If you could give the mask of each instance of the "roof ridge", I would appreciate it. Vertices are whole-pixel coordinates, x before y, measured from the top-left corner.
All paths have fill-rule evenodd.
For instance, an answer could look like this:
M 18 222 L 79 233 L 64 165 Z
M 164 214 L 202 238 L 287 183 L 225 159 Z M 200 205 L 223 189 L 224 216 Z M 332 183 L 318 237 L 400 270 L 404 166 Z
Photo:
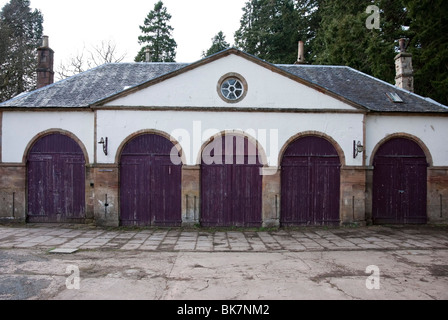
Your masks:
M 329 65 L 314 65 L 296 64 L 275 64 L 275 66 L 280 67 L 295 67 L 299 68 L 300 67 L 309 68 L 313 67 L 318 68 L 316 67 L 334 68 L 348 68 L 347 66 Z
M 102 65 L 122 65 L 126 64 L 133 65 L 146 65 L 165 64 L 169 65 L 168 64 L 183 64 L 187 65 L 192 63 L 173 62 L 113 62 L 109 63 L 106 63 Z

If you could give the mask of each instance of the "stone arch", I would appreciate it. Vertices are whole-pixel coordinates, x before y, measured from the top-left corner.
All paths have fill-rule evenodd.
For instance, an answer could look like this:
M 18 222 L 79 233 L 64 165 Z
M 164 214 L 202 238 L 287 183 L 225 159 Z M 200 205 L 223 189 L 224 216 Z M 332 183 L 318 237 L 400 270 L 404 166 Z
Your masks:
M 86 148 L 84 144 L 76 135 L 71 132 L 62 129 L 58 129 L 54 128 L 56 129 L 50 129 L 37 134 L 30 141 L 27 145 L 25 149 L 22 161 L 23 164 L 26 164 L 28 157 L 29 154 L 35 144 L 42 138 L 49 135 L 56 134 L 61 134 L 66 136 L 70 138 L 76 142 L 79 146 L 83 152 L 86 164 L 86 165 L 90 163 L 88 153 Z
M 324 139 L 330 142 L 336 150 L 339 156 L 341 163 L 342 167 L 346 165 L 346 159 L 345 154 L 343 150 L 337 141 L 331 137 L 321 132 L 315 131 L 305 131 L 307 132 L 302 132 L 295 135 L 288 139 L 281 149 L 279 153 L 278 162 L 280 168 L 281 164 L 281 163 L 285 153 L 289 146 L 295 141 L 305 137 L 312 136 L 319 137 Z
M 429 149 L 423 141 L 419 138 L 413 135 L 406 133 L 395 133 L 389 135 L 378 142 L 373 150 L 371 155 L 370 158 L 370 166 L 373 166 L 375 156 L 380 148 L 387 142 L 394 139 L 399 138 L 404 138 L 412 141 L 419 145 L 420 148 L 422 149 L 426 156 L 426 158 L 430 166 L 433 166 L 433 158 Z
M 257 149 L 260 163 L 265 167 L 269 166 L 266 153 L 264 148 L 258 141 L 258 140 L 251 135 L 243 131 L 239 130 L 224 130 L 214 135 L 208 139 L 202 144 L 196 159 L 196 165 L 200 165 L 202 162 L 202 156 L 205 148 L 217 138 L 225 137 L 226 135 L 230 135 L 243 137 L 248 139 L 248 141 L 252 143 Z
M 125 138 L 122 142 L 118 148 L 116 155 L 115 162 L 117 164 L 119 164 L 124 149 L 128 143 L 137 137 L 142 135 L 151 134 L 158 135 L 163 137 L 169 140 L 173 143 L 173 145 L 178 151 L 181 157 L 182 162 L 183 166 L 187 164 L 187 160 L 185 156 L 185 154 L 179 142 L 175 139 L 169 134 L 163 131 L 158 130 L 154 129 L 148 129 L 144 130 L 141 130 L 133 133 Z

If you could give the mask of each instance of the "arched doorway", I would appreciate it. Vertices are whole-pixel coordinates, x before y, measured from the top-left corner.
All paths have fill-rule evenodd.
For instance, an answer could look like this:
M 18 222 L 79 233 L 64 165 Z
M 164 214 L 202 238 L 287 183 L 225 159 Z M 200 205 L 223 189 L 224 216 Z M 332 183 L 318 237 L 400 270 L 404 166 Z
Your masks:
M 60 222 L 83 223 L 85 219 L 85 158 L 82 150 L 76 141 L 66 135 L 58 133 L 53 133 L 45 136 L 36 141 L 31 148 L 27 160 L 28 211 L 27 218 L 27 222 Z
M 374 168 L 373 181 L 373 224 L 427 224 L 427 169 L 428 165 L 425 153 L 417 143 L 407 138 L 394 138 L 381 145 L 375 155 L 373 164 Z
M 203 151 L 201 171 L 201 225 L 208 227 L 260 227 L 262 223 L 262 176 L 260 170 L 263 166 L 260 162 L 256 145 L 243 136 L 227 135 L 214 139 Z
M 131 140 L 124 146 L 120 163 L 120 224 L 124 226 L 180 226 L 182 221 L 181 214 L 181 191 L 182 165 L 174 165 L 169 157 L 174 146 L 171 141 L 157 134 L 143 134 Z
M 308 136 L 299 139 L 291 143 L 284 153 L 281 165 L 282 170 L 281 177 L 281 217 L 280 222 L 282 226 L 315 225 L 338 225 L 340 222 L 340 169 L 341 165 L 339 155 L 333 145 L 326 139 L 314 136 Z

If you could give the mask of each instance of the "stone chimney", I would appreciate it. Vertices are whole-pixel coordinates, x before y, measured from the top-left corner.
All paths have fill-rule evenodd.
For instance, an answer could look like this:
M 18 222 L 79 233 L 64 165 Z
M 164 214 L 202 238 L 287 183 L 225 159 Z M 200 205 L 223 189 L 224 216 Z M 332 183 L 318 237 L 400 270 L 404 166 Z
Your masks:
M 149 63 L 150 61 L 151 63 L 151 52 L 150 48 L 146 48 L 145 51 L 145 62 Z
M 37 77 L 37 87 L 38 89 L 46 86 L 54 82 L 54 72 L 53 68 L 54 62 L 54 52 L 49 46 L 49 36 L 43 36 L 42 46 L 37 49 L 38 56 Z
M 395 57 L 396 77 L 396 86 L 414 93 L 414 82 L 412 60 L 412 54 L 406 52 L 406 39 L 400 39 L 399 42 L 400 49 L 400 53 Z
M 303 41 L 299 41 L 298 48 L 298 59 L 295 64 L 306 64 L 305 58 L 305 54 L 304 43 Z

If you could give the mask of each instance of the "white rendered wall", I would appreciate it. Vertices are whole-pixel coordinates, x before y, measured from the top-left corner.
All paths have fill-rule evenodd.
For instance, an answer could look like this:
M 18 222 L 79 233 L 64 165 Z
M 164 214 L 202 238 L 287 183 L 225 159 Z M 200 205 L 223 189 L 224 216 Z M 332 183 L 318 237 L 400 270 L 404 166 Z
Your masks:
M 51 129 L 59 129 L 70 132 L 78 138 L 84 145 L 88 153 L 89 161 L 93 163 L 94 155 L 94 150 L 93 146 L 94 138 L 94 112 L 88 112 L 11 112 L 5 111 L 3 115 L 2 140 L 2 161 L 6 163 L 22 163 L 23 157 L 27 146 L 38 134 Z
M 97 137 L 109 137 L 109 155 L 105 156 L 98 147 L 98 163 L 114 163 L 119 147 L 124 140 L 136 132 L 143 130 L 159 130 L 179 140 L 179 135 L 184 135 L 184 141 L 180 141 L 188 165 L 195 165 L 199 161 L 202 144 L 217 132 L 236 129 L 244 131 L 257 140 L 266 152 L 270 166 L 278 166 L 278 152 L 290 138 L 302 132 L 317 131 L 332 137 L 344 151 L 347 165 L 362 166 L 361 156 L 353 160 L 353 140 L 363 141 L 363 115 L 359 114 L 280 113 L 234 112 L 208 112 L 142 111 L 106 110 L 97 112 Z M 83 143 L 88 153 L 90 162 L 94 162 L 94 115 L 90 112 L 13 112 L 4 111 L 3 116 L 2 139 L 2 162 L 7 163 L 21 163 L 27 146 L 39 133 L 52 129 L 61 129 L 72 133 Z M 434 166 L 448 166 L 448 117 L 412 116 L 367 116 L 366 125 L 366 148 L 367 164 L 371 163 L 371 157 L 374 149 L 380 141 L 393 134 L 404 133 L 417 137 L 425 144 L 431 154 Z M 278 140 L 272 133 L 278 132 Z M 272 142 L 272 153 L 269 146 Z
M 355 110 L 355 108 L 316 90 L 301 84 L 241 57 L 235 55 L 231 55 L 189 71 L 129 95 L 107 103 L 106 106 L 173 107 L 214 107 L 269 108 L 327 109 L 348 110 Z M 231 104 L 224 101 L 219 97 L 217 87 L 222 76 L 235 72 L 244 77 L 248 85 L 247 96 L 239 103 Z
M 352 156 L 353 140 L 362 141 L 363 125 L 363 114 L 278 113 L 269 113 L 245 112 L 241 113 L 211 112 L 139 111 L 109 110 L 97 112 L 97 137 L 109 137 L 109 155 L 105 156 L 98 147 L 98 163 L 114 163 L 119 146 L 127 137 L 141 130 L 158 130 L 170 135 L 186 135 L 190 138 L 180 142 L 185 154 L 188 166 L 197 164 L 202 144 L 217 132 L 236 129 L 247 131 L 251 137 L 257 139 L 267 154 L 270 166 L 278 166 L 278 152 L 291 137 L 305 131 L 317 131 L 332 137 L 344 151 L 347 165 L 362 165 L 361 156 L 354 160 Z M 90 112 L 13 112 L 4 111 L 3 116 L 2 139 L 2 162 L 7 163 L 21 163 L 27 146 L 36 135 L 50 129 L 61 129 L 72 133 L 83 143 L 88 153 L 90 162 L 94 162 L 94 115 Z M 371 163 L 371 157 L 374 149 L 381 140 L 393 134 L 404 133 L 417 137 L 425 144 L 431 154 L 434 166 L 448 166 L 448 117 L 412 116 L 367 116 L 366 125 L 366 148 L 367 164 Z M 278 131 L 278 139 L 271 134 L 271 130 Z M 273 142 L 273 151 L 268 147 Z M 262 139 L 265 133 L 267 139 Z
M 401 133 L 405 133 L 419 138 L 426 146 L 431 154 L 434 166 L 448 166 L 448 117 L 412 116 L 367 116 L 366 124 L 367 138 L 366 153 L 368 157 L 367 164 L 371 163 L 374 150 L 378 143 L 392 134 Z
M 335 140 L 344 151 L 347 165 L 362 166 L 362 157 L 353 160 L 353 140 L 363 141 L 363 114 L 290 113 L 224 112 L 146 111 L 106 110 L 97 112 L 97 138 L 108 137 L 109 143 L 109 153 L 106 157 L 103 152 L 98 151 L 97 158 L 98 163 L 114 163 L 116 158 L 119 146 L 131 135 L 142 130 L 155 130 L 164 132 L 179 141 L 184 152 L 188 165 L 200 164 L 201 145 L 218 132 L 238 129 L 249 133 L 251 137 L 257 139 L 267 154 L 269 166 L 278 166 L 278 160 L 279 152 L 290 138 L 302 132 L 315 131 L 323 133 Z M 267 146 L 272 144 L 272 149 Z

